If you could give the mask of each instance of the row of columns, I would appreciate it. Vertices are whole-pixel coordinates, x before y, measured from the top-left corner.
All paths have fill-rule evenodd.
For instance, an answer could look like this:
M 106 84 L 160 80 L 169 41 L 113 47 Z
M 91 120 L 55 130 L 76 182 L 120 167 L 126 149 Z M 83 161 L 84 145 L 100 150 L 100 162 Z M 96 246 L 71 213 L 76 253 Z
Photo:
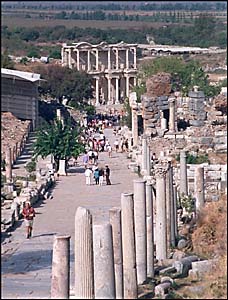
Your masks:
M 77 70 L 80 70 L 80 50 L 76 48 L 71 47 L 65 48 L 67 47 L 62 47 L 61 53 L 62 57 L 62 65 L 63 65 L 67 64 L 69 68 L 72 68 L 72 52 L 76 52 L 76 66 Z M 95 70 L 97 71 L 101 71 L 99 68 L 99 53 L 99 49 L 82 49 L 81 52 L 83 52 L 87 51 L 87 70 L 85 71 L 91 71 L 91 54 L 95 55 L 96 60 L 95 61 Z M 121 51 L 117 48 L 113 48 L 113 49 L 115 53 L 115 70 L 119 70 L 120 69 L 119 62 L 119 51 Z M 100 51 L 105 52 L 103 51 L 107 52 L 107 69 L 110 71 L 111 69 L 111 48 L 109 48 L 108 51 L 106 50 L 100 50 Z M 129 53 L 130 49 L 126 47 L 126 51 L 125 58 L 126 63 L 124 68 L 129 70 Z M 133 48 L 134 55 L 133 64 L 135 70 L 137 67 L 136 48 Z
M 129 97 L 130 89 L 130 81 L 131 75 L 129 75 L 125 74 L 124 77 L 118 77 L 108 76 L 104 77 L 107 79 L 107 103 L 110 104 L 119 104 L 120 80 L 123 78 L 125 78 L 125 93 L 126 97 Z M 101 78 L 102 77 L 96 76 L 94 76 L 95 80 L 95 96 L 96 100 L 95 104 L 97 107 L 100 103 L 100 92 L 99 94 L 100 87 L 99 82 Z M 115 93 L 114 98 L 112 101 L 111 89 L 111 85 L 112 85 L 111 81 L 114 77 L 115 81 Z M 134 81 L 133 84 L 136 85 L 136 77 L 132 77 Z
M 138 284 L 142 284 L 146 281 L 147 277 L 154 277 L 154 235 L 153 212 L 154 202 L 152 190 L 152 184 L 141 179 L 134 180 L 134 193 L 125 193 L 121 194 L 121 208 L 112 208 L 109 212 L 109 224 L 92 225 L 92 216 L 87 209 L 80 207 L 76 210 L 75 221 L 75 296 L 78 299 L 102 299 L 106 298 L 111 299 L 137 299 L 138 295 Z M 176 203 L 176 187 L 173 182 L 173 173 L 171 163 L 163 159 L 155 167 L 156 189 L 156 258 L 161 261 L 167 258 L 168 248 L 175 247 L 177 234 Z M 53 250 L 52 284 L 51 293 L 51 298 L 69 298 L 69 236 L 56 237 Z M 202 195 L 202 168 L 198 168 L 196 172 L 197 180 L 200 176 L 200 180 L 196 182 L 196 195 Z

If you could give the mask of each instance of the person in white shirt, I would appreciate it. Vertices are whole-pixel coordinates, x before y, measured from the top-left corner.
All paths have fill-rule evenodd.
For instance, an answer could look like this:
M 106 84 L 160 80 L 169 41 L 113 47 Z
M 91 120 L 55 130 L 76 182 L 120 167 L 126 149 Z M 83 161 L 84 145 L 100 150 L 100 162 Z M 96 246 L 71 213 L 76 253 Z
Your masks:
M 111 145 L 108 145 L 107 148 L 108 153 L 109 157 L 112 157 L 112 149 Z
M 116 151 L 117 153 L 119 149 L 119 142 L 117 138 L 114 143 L 114 144 Z
M 86 184 L 87 185 L 91 185 L 91 177 L 93 172 L 92 171 L 90 168 L 88 168 L 85 170 Z

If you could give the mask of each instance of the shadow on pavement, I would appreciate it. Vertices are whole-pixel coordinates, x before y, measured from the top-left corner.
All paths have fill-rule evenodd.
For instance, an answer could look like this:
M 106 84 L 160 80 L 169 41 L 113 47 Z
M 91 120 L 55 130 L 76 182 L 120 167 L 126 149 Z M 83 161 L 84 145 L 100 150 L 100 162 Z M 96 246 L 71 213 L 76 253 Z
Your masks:
M 72 168 L 67 170 L 67 172 L 68 174 L 73 173 L 80 173 L 81 174 L 85 172 L 85 168 L 83 167 L 74 167 Z
M 35 235 L 31 238 L 34 238 L 44 236 L 52 236 L 56 234 L 55 232 L 53 233 L 47 233 L 43 234 Z

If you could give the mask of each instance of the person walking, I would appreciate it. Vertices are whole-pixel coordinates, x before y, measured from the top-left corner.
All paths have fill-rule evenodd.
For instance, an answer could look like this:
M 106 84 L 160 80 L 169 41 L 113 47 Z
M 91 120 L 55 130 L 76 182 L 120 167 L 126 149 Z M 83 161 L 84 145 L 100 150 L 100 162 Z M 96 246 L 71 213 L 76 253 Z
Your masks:
M 95 184 L 98 185 L 99 183 L 99 171 L 97 167 L 94 172 L 94 174 Z
M 117 153 L 119 149 L 119 142 L 117 138 L 114 143 L 115 148 L 116 152 Z
M 105 169 L 101 168 L 99 170 L 99 186 L 102 186 L 103 185 L 104 175 L 104 170 Z
M 87 185 L 91 185 L 91 181 L 92 171 L 90 168 L 88 168 L 85 170 L 86 184 Z
M 22 211 L 22 215 L 23 215 L 26 228 L 27 239 L 31 238 L 32 234 L 33 226 L 33 220 L 35 216 L 35 211 L 33 207 L 31 205 L 29 201 L 26 201 L 25 206 Z
M 109 169 L 108 165 L 106 165 L 105 176 L 106 174 L 106 183 L 107 185 L 111 185 L 110 176 L 110 167 Z
M 112 149 L 111 145 L 108 145 L 107 148 L 108 153 L 109 157 L 112 157 Z
M 87 153 L 86 152 L 83 156 L 82 160 L 83 160 L 84 167 L 86 168 L 88 163 L 89 158 Z

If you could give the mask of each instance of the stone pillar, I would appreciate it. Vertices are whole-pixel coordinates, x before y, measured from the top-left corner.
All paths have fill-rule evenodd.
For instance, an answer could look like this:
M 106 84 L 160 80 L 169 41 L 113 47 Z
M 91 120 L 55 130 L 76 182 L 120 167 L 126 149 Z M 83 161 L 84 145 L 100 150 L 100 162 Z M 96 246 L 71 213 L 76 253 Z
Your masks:
M 171 97 L 168 99 L 169 105 L 169 131 L 171 132 L 175 132 L 175 97 Z
M 196 212 L 202 211 L 201 210 L 204 205 L 205 201 L 204 178 L 204 168 L 202 167 L 196 167 L 195 170 L 194 187 L 195 191 L 196 205 Z
M 77 57 L 76 62 L 78 72 L 80 69 L 80 58 L 79 49 L 75 49 Z
M 12 157 L 11 148 L 7 147 L 6 152 L 6 158 L 5 160 L 6 164 L 5 169 L 6 171 L 5 170 L 6 181 L 7 183 L 11 183 L 12 179 Z
M 138 284 L 142 284 L 146 281 L 147 275 L 147 254 L 146 249 L 147 251 L 146 240 L 146 201 L 145 180 L 134 180 L 134 212 L 135 232 L 136 254 L 136 260 L 137 276 Z
M 66 165 L 65 167 L 66 161 L 64 160 L 60 160 L 59 163 L 59 167 L 58 174 L 61 175 L 66 175 Z
M 94 298 L 94 282 L 93 259 L 93 251 L 92 220 L 92 216 L 88 210 L 82 207 L 78 207 L 76 212 L 75 219 L 75 295 L 76 299 L 90 299 Z
M 65 48 L 63 46 L 61 49 L 61 63 L 63 67 L 65 64 L 65 53 L 64 52 Z
M 94 260 L 94 281 L 95 299 L 115 299 L 115 286 L 114 263 L 113 251 L 112 236 L 112 229 L 110 224 L 104 224 L 100 225 L 93 225 L 93 238 Z
M 147 139 L 147 165 L 146 169 L 147 171 L 147 175 L 150 176 L 151 174 L 151 153 L 148 141 Z
M 68 55 L 69 59 L 69 68 L 72 69 L 72 58 L 71 53 L 72 49 L 70 47 L 69 49 L 69 57 Z
M 108 82 L 108 104 L 112 103 L 111 102 L 111 78 L 109 77 L 107 78 Z
M 97 48 L 96 50 L 96 69 L 98 72 L 99 68 L 99 52 Z
M 116 293 L 116 299 L 123 299 L 123 264 L 122 245 L 122 241 L 121 220 L 121 209 L 119 208 L 113 208 L 109 210 L 109 215 L 110 223 L 112 227 L 113 246 L 114 258 L 115 279 Z
M 111 70 L 111 50 L 109 47 L 108 52 L 108 70 Z
M 115 104 L 118 104 L 119 102 L 119 78 L 116 78 L 116 95 Z
M 137 284 L 136 260 L 135 247 L 135 235 L 134 216 L 133 193 L 121 193 L 121 213 L 122 235 L 123 257 L 123 264 L 124 286 L 124 299 L 138 299 Z
M 137 146 L 138 144 L 138 121 L 137 110 L 132 108 L 132 132 L 133 142 L 133 146 Z
M 166 202 L 167 222 L 167 239 L 168 247 L 175 247 L 175 220 L 174 201 L 173 181 L 173 171 L 170 161 L 168 164 L 168 170 L 166 174 Z
M 98 106 L 100 104 L 99 101 L 99 78 L 95 78 L 96 82 L 96 90 L 95 88 L 96 94 L 96 101 L 95 105 Z
M 70 236 L 55 236 L 53 248 L 52 267 L 51 293 L 51 299 L 69 299 L 70 281 L 69 279 L 70 275 Z
M 125 75 L 126 81 L 126 97 L 129 97 L 129 76 L 127 75 Z
M 183 150 L 181 150 L 180 153 L 180 195 L 185 194 L 183 195 L 188 195 L 188 191 L 187 176 L 187 171 L 186 156 L 186 152 Z
M 146 175 L 148 175 L 147 172 L 147 162 L 148 158 L 147 154 L 148 156 L 147 145 L 147 140 L 146 136 L 143 136 L 142 139 L 142 171 L 146 173 Z
M 146 183 L 146 211 L 147 231 L 147 276 L 151 277 L 152 279 L 154 276 L 154 238 L 153 219 L 153 201 L 152 190 L 152 186 L 150 183 Z
M 167 169 L 164 168 L 162 164 L 158 164 L 155 166 L 156 186 L 156 238 L 156 257 L 158 260 L 162 260 L 167 258 L 167 232 L 166 227 L 167 229 L 166 220 L 166 182 L 165 178 Z
M 137 56 L 136 58 L 137 52 L 135 51 L 137 51 L 135 47 L 134 50 L 134 69 L 137 69 Z
M 90 71 L 91 69 L 90 55 L 90 50 L 88 50 L 87 55 L 87 71 Z
M 165 118 L 161 118 L 161 128 L 162 130 L 166 130 L 167 128 L 167 120 Z
M 126 49 L 126 69 L 129 69 L 129 49 Z
M 178 230 L 177 215 L 177 187 L 174 183 L 173 187 L 174 197 L 174 222 L 175 226 L 174 230 L 175 234 L 175 239 L 177 239 L 178 235 Z
M 137 78 L 135 77 L 133 77 L 133 85 L 136 86 L 137 84 Z
M 119 68 L 119 52 L 117 48 L 116 50 L 116 70 L 120 69 Z

